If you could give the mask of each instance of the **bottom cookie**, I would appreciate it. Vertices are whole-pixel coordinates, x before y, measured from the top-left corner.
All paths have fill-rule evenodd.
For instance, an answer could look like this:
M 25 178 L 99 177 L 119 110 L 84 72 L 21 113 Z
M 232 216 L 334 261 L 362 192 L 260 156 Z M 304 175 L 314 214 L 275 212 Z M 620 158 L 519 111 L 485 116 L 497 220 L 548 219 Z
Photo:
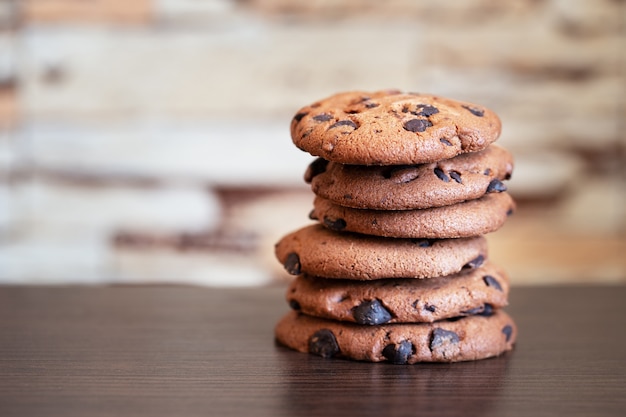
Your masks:
M 497 310 L 490 316 L 477 315 L 431 323 L 411 324 L 391 324 L 372 326 L 367 326 L 312 317 L 293 311 L 284 316 L 275 327 L 276 339 L 279 343 L 297 351 L 314 354 L 324 357 L 337 357 L 361 361 L 379 362 L 386 361 L 396 364 L 412 364 L 420 362 L 454 362 L 476 360 L 497 356 L 513 348 L 517 334 L 517 328 L 512 319 L 502 310 Z

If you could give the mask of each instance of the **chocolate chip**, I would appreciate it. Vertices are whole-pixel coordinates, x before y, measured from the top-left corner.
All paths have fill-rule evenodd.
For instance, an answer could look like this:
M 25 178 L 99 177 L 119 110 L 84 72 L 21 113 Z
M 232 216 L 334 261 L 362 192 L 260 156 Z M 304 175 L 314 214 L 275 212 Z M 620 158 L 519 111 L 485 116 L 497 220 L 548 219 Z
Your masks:
M 296 300 L 289 300 L 289 305 L 292 309 L 297 311 L 301 310 L 301 307 L 298 301 Z
M 309 164 L 306 171 L 305 170 L 304 179 L 306 183 L 311 183 L 312 179 L 316 176 L 326 171 L 328 165 L 328 161 L 322 158 L 318 158 Z
M 483 117 L 484 115 L 484 110 L 479 109 L 464 105 L 462 105 L 462 107 L 469 111 L 474 115 L 479 117 Z
M 435 328 L 432 332 L 430 343 L 430 350 L 432 351 L 438 348 L 444 347 L 451 344 L 458 344 L 460 339 L 458 335 L 455 332 L 446 330 L 441 328 Z
M 308 114 L 308 112 L 301 112 L 296 114 L 293 119 L 297 122 L 300 122 L 302 118 Z
M 399 343 L 398 345 L 394 344 L 390 344 L 385 347 L 382 352 L 382 355 L 393 364 L 407 364 L 409 359 L 414 353 L 414 349 L 413 345 L 410 341 L 406 340 Z
M 311 220 L 318 220 L 317 216 L 315 214 L 315 210 L 311 210 L 309 213 L 308 218 Z
M 443 170 L 437 167 L 434 170 L 435 175 L 441 180 L 445 182 L 449 182 L 450 180 L 450 179 Z
M 488 176 L 491 175 L 492 171 L 490 168 L 488 168 L 484 170 L 483 174 Z
M 459 172 L 455 171 L 451 171 L 449 174 L 451 178 L 455 180 L 457 183 L 462 184 L 461 174 Z
M 378 299 L 364 301 L 359 305 L 352 309 L 352 313 L 355 320 L 358 324 L 367 325 L 376 325 L 385 323 L 392 319 L 392 316 L 389 312 Z
M 336 231 L 340 231 L 346 228 L 347 224 L 345 220 L 340 218 L 334 220 L 328 217 L 324 217 L 323 221 L 326 226 L 330 229 Z
M 424 132 L 427 128 L 432 126 L 432 123 L 430 121 L 422 119 L 411 119 L 404 124 L 404 129 L 413 132 Z
M 506 342 L 509 342 L 511 338 L 513 331 L 513 329 L 511 325 L 507 325 L 503 327 L 502 332 L 506 337 Z
M 371 109 L 369 108 L 374 108 L 379 106 L 379 104 L 374 102 L 368 102 L 370 103 L 366 103 L 365 106 L 366 108 Z
M 486 303 L 482 312 L 478 314 L 481 316 L 489 317 L 489 316 L 493 315 L 494 311 L 493 305 Z
M 354 197 L 350 194 L 344 194 L 343 198 L 347 200 L 352 200 L 353 198 Z
M 333 116 L 327 113 L 323 113 L 313 117 L 313 120 L 320 122 L 324 122 L 333 119 Z
M 421 111 L 415 115 L 422 116 L 426 116 L 426 117 L 439 113 L 439 111 L 436 107 L 429 105 L 420 105 Z
M 509 208 L 506 213 L 507 216 L 512 216 L 510 215 L 514 214 L 514 210 L 513 208 Z
M 427 304 L 425 304 L 424 307 L 424 309 L 433 313 L 437 312 L 436 311 L 436 306 Z
M 462 316 L 463 315 L 470 315 L 491 316 L 493 313 L 493 306 L 490 304 L 486 304 L 467 310 L 461 311 Z
M 489 184 L 487 188 L 486 193 L 501 192 L 503 192 L 507 190 L 507 189 L 506 185 L 499 180 L 497 179 L 493 179 Z
M 503 291 L 503 290 L 500 284 L 493 276 L 487 275 L 482 278 L 487 286 L 492 287 L 499 291 Z
M 452 146 L 452 144 L 448 139 L 444 138 L 440 138 L 440 142 L 441 142 L 447 146 Z
M 298 254 L 294 252 L 288 254 L 284 264 L 284 266 L 288 273 L 292 275 L 296 275 L 300 274 L 301 270 L 301 266 L 300 259 Z
M 474 269 L 479 267 L 483 264 L 485 259 L 483 255 L 479 255 L 479 256 L 472 260 L 463 266 L 463 269 Z
M 342 126 L 349 126 L 353 128 L 353 129 L 357 129 L 358 126 L 351 120 L 342 120 L 338 121 L 329 127 L 329 129 L 331 129 Z
M 416 309 L 417 309 L 419 301 L 420 300 L 416 300 L 412 303 L 412 307 Z
M 313 354 L 318 355 L 324 358 L 329 358 L 337 355 L 340 351 L 338 344 L 334 335 L 331 330 L 325 329 L 321 329 L 314 333 L 309 340 L 309 352 Z

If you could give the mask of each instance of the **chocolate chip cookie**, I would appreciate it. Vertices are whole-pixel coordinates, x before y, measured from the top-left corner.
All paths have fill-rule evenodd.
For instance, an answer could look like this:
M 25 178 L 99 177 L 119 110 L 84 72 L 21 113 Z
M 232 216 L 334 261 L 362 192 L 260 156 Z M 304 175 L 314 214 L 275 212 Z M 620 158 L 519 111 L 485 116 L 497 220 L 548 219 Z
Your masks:
M 328 358 L 335 357 L 374 362 L 387 361 L 396 364 L 411 364 L 419 362 L 455 362 L 481 359 L 496 356 L 513 348 L 517 335 L 517 328 L 512 319 L 502 310 L 495 310 L 492 315 L 474 315 L 452 320 L 443 320 L 432 323 L 406 324 L 384 324 L 373 326 L 368 326 L 313 317 L 294 311 L 290 312 L 280 320 L 274 330 L 277 342 L 297 351 L 313 354 Z
M 469 269 L 453 275 L 423 280 L 410 278 L 363 281 L 322 278 L 302 275 L 293 280 L 286 293 L 286 298 L 292 309 L 312 316 L 367 325 L 375 325 L 387 323 L 405 323 L 430 322 L 450 318 L 478 314 L 488 315 L 508 304 L 509 279 L 506 273 L 496 265 L 486 262 L 480 268 Z
M 343 164 L 368 165 L 407 165 L 428 163 L 448 159 L 460 154 L 482 150 L 498 138 L 501 131 L 501 123 L 497 115 L 485 107 L 428 94 L 405 93 L 395 90 L 373 92 L 346 92 L 337 94 L 304 107 L 297 112 L 291 121 L 291 137 L 297 147 L 315 156 Z
M 305 181 L 311 184 L 312 189 L 315 194 L 342 206 L 364 209 L 389 210 L 401 210 L 420 209 L 450 205 L 469 200 L 480 198 L 489 191 L 506 189 L 503 181 L 510 178 L 513 170 L 513 159 L 511 153 L 495 144 L 482 151 L 464 154 L 446 160 L 420 165 L 376 166 L 348 165 L 317 159 L 310 164 L 305 175 Z
M 300 229 L 283 237 L 275 246 L 275 254 L 288 272 L 294 275 L 305 274 L 330 278 L 338 278 L 358 280 L 369 280 L 393 278 L 427 278 L 444 276 L 456 273 L 462 270 L 479 267 L 487 258 L 487 243 L 485 238 L 481 236 L 457 239 L 394 239 L 362 235 L 354 233 L 337 233 L 318 224 L 314 224 Z
M 415 210 L 405 210 L 399 211 L 358 209 L 341 206 L 317 196 L 314 201 L 314 209 L 310 217 L 317 219 L 329 229 L 335 231 L 347 231 L 376 236 L 403 238 L 428 238 L 443 239 L 476 236 L 492 232 L 500 228 L 504 223 L 508 216 L 514 212 L 515 204 L 507 192 L 491 192 L 480 198 L 448 206 Z

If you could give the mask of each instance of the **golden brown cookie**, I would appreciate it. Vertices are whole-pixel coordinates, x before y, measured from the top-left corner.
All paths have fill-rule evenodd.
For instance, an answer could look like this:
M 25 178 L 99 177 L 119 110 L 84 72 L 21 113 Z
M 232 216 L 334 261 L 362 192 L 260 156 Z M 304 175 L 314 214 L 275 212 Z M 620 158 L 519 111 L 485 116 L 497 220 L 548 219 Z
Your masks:
M 406 324 L 388 324 L 369 326 L 317 318 L 293 311 L 284 316 L 275 328 L 276 340 L 281 344 L 298 351 L 317 355 L 328 358 L 335 357 L 374 362 L 387 361 L 397 364 L 411 364 L 421 362 L 455 362 L 481 359 L 496 356 L 513 348 L 517 334 L 517 328 L 512 319 L 502 310 L 497 310 L 490 316 L 473 315 L 454 320 L 444 320 L 432 323 Z
M 507 217 L 514 212 L 515 204 L 509 194 L 505 192 L 487 194 L 480 198 L 448 206 L 416 210 L 391 211 L 358 209 L 341 206 L 317 196 L 314 201 L 314 209 L 310 216 L 318 220 L 328 228 L 335 231 L 347 231 L 376 236 L 404 238 L 426 238 L 443 239 L 476 236 L 492 232 L 500 228 L 504 223 Z
M 315 194 L 342 206 L 365 209 L 390 210 L 399 210 L 420 209 L 444 206 L 479 198 L 496 187 L 500 190 L 506 189 L 502 181 L 509 179 L 513 170 L 513 159 L 511 154 L 503 148 L 492 144 L 485 150 L 461 155 L 445 160 L 421 165 L 379 166 L 347 165 L 318 159 L 310 164 L 305 175 L 305 180 L 310 183 Z
M 438 277 L 456 273 L 464 269 L 479 267 L 487 258 L 487 243 L 485 238 L 481 236 L 461 239 L 395 239 L 362 235 L 354 233 L 336 233 L 318 224 L 314 224 L 295 231 L 285 236 L 276 244 L 275 252 L 278 259 L 289 273 L 298 275 L 302 273 L 329 278 L 339 278 L 361 280 L 370 280 L 388 278 L 425 278 Z
M 425 94 L 402 93 L 396 90 L 364 92 L 359 91 L 340 93 L 314 103 L 299 110 L 291 121 L 291 136 L 295 145 L 305 151 L 328 160 L 345 164 L 366 165 L 392 165 L 428 163 L 450 158 L 460 154 L 482 150 L 497 139 L 501 130 L 501 122 L 496 114 L 483 106 Z
M 429 279 L 400 278 L 363 281 L 321 278 L 305 275 L 300 275 L 292 281 L 286 293 L 286 298 L 290 306 L 295 310 L 311 316 L 361 324 L 376 325 L 386 323 L 406 323 L 429 322 L 456 317 L 478 314 L 491 314 L 494 309 L 505 307 L 508 302 L 509 280 L 507 274 L 500 268 L 487 262 L 478 268 L 465 270 L 457 274 Z

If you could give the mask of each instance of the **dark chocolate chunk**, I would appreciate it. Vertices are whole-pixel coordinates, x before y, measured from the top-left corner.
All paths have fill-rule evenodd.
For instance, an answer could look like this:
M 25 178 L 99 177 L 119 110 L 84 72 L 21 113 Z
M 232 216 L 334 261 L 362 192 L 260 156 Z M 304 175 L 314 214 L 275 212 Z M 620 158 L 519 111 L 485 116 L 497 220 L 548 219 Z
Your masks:
M 351 120 L 342 120 L 338 121 L 329 127 L 329 129 L 331 129 L 342 126 L 349 126 L 355 129 L 358 127 L 355 122 L 354 122 Z
M 435 175 L 441 180 L 445 182 L 449 182 L 450 180 L 450 179 L 446 173 L 441 169 L 437 167 L 434 170 Z
M 503 327 L 502 332 L 506 337 L 506 342 L 509 342 L 513 332 L 513 329 L 511 325 L 507 325 Z
M 441 328 L 435 328 L 432 332 L 430 343 L 430 350 L 432 351 L 437 348 L 448 345 L 453 344 L 459 343 L 459 336 L 455 332 L 446 330 Z
M 429 105 L 420 105 L 420 110 L 422 110 L 415 114 L 421 116 L 426 116 L 426 117 L 439 113 L 439 111 L 436 107 Z
M 328 217 L 324 217 L 323 221 L 326 226 L 330 229 L 336 231 L 340 231 L 346 228 L 347 224 L 345 220 L 340 218 L 333 220 L 334 219 Z
M 507 189 L 506 185 L 499 180 L 497 179 L 493 179 L 489 184 L 487 188 L 486 193 L 501 192 L 503 192 L 507 190 Z
M 325 329 L 321 329 L 314 333 L 309 340 L 309 352 L 313 354 L 318 355 L 324 358 L 329 358 L 337 355 L 340 351 L 338 344 L 334 335 L 331 330 Z
M 328 161 L 322 158 L 317 158 L 312 162 L 310 163 L 306 170 L 304 175 L 304 179 L 306 183 L 311 183 L 312 179 L 316 176 L 326 171 L 328 165 Z
M 510 215 L 514 214 L 514 210 L 513 208 L 509 208 L 506 213 L 507 216 L 512 216 Z
M 352 309 L 352 313 L 355 320 L 358 324 L 367 325 L 376 325 L 385 323 L 392 319 L 392 316 L 389 312 L 378 299 L 364 301 L 359 305 Z
M 463 269 L 472 269 L 480 267 L 484 262 L 485 259 L 483 255 L 479 255 L 479 256 L 469 262 L 463 266 Z
M 455 171 L 451 171 L 449 174 L 451 178 L 455 180 L 457 183 L 462 184 L 461 174 L 459 172 Z
M 412 307 L 416 309 L 417 309 L 419 301 L 418 299 L 416 300 L 412 303 Z
M 333 116 L 327 113 L 323 113 L 313 117 L 313 120 L 320 122 L 324 122 L 333 119 Z
M 301 112 L 296 114 L 293 119 L 297 122 L 300 122 L 302 118 L 308 114 L 308 112 Z
M 390 344 L 385 347 L 382 352 L 382 355 L 393 364 L 407 364 L 409 359 L 414 353 L 414 346 L 410 341 L 406 340 L 399 343 L 398 345 L 394 344 Z
M 404 125 L 404 129 L 413 132 L 424 132 L 427 128 L 432 126 L 432 123 L 430 121 L 423 119 L 414 119 L 407 121 Z
M 315 214 L 315 210 L 311 210 L 309 213 L 308 218 L 311 220 L 318 220 L 317 216 Z
M 447 146 L 452 146 L 452 144 L 448 139 L 444 138 L 440 138 L 440 142 L 441 142 Z
M 347 200 L 352 200 L 353 198 L 354 197 L 350 194 L 344 194 L 343 198 Z
M 379 103 L 373 102 L 369 102 L 365 104 L 365 107 L 369 109 L 378 107 L 379 105 Z
M 484 115 L 484 110 L 475 108 L 469 106 L 463 105 L 462 107 L 466 109 L 472 113 L 474 115 L 478 117 L 483 117 Z
M 301 307 L 298 301 L 291 299 L 293 300 L 289 300 L 289 305 L 292 309 L 297 311 L 301 310 Z
M 503 291 L 503 290 L 500 284 L 493 276 L 487 275 L 482 278 L 487 286 L 495 288 L 496 290 Z
M 488 176 L 491 175 L 492 171 L 490 168 L 486 168 L 483 173 L 483 174 Z
M 425 304 L 424 307 L 424 309 L 433 313 L 437 312 L 436 311 L 436 306 L 427 304 Z
M 292 275 L 299 275 L 301 271 L 301 266 L 300 259 L 298 254 L 294 252 L 288 254 L 286 260 L 284 264 L 284 266 L 288 273 Z
M 494 311 L 493 305 L 486 303 L 482 312 L 478 314 L 481 316 L 489 317 L 489 316 L 493 315 Z
M 462 316 L 463 315 L 470 315 L 491 316 L 493 313 L 493 306 L 490 304 L 485 304 L 481 306 L 480 306 L 467 310 L 461 311 Z

